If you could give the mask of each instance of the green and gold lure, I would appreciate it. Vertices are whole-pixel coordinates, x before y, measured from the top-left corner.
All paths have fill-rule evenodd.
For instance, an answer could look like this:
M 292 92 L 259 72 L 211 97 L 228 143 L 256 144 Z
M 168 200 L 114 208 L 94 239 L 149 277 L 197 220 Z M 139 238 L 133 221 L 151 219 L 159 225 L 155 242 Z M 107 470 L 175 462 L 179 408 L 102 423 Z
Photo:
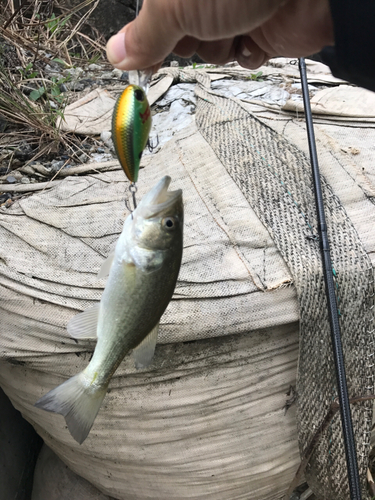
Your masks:
M 144 90 L 139 86 L 130 84 L 123 92 L 117 101 L 114 109 L 112 121 L 112 137 L 116 152 L 121 165 L 128 179 L 134 184 L 138 179 L 139 167 L 143 151 L 147 144 L 151 125 L 151 113 L 149 104 Z

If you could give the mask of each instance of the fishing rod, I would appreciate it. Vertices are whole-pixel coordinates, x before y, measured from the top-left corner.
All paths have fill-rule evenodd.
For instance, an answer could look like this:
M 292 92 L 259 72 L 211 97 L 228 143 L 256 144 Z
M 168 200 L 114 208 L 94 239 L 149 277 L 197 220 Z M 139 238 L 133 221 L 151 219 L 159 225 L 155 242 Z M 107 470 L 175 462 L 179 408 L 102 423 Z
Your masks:
M 306 73 L 306 67 L 304 58 L 300 58 L 299 63 L 308 140 L 310 154 L 319 233 L 328 312 L 331 334 L 333 354 L 335 366 L 341 418 L 345 449 L 350 494 L 352 500 L 361 500 L 361 493 L 356 451 L 345 370 L 342 346 L 337 303 L 333 278 L 331 257 L 325 215 L 316 146 Z

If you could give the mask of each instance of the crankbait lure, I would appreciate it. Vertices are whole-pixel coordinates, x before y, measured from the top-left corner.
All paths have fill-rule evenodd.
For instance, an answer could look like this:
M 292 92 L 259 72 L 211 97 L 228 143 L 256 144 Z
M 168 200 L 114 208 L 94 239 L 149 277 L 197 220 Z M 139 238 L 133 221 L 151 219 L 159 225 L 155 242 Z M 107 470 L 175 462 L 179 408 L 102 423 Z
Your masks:
M 112 121 L 112 137 L 116 152 L 121 165 L 127 177 L 133 184 L 137 182 L 140 162 L 143 151 L 147 145 L 151 124 L 151 113 L 149 104 L 144 90 L 138 85 L 130 84 L 123 92 L 117 101 L 114 109 Z

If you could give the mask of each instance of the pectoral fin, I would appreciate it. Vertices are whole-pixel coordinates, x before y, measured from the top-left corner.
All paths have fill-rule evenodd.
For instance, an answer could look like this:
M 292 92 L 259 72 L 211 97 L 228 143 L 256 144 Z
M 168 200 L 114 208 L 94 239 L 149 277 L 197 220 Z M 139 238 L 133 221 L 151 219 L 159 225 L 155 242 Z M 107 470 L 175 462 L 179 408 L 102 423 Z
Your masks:
M 135 361 L 135 365 L 136 369 L 141 369 L 146 367 L 150 364 L 153 357 L 157 340 L 159 325 L 159 321 L 157 324 L 145 338 L 133 351 L 133 356 Z
M 67 327 L 67 330 L 70 336 L 77 339 L 80 338 L 97 338 L 97 326 L 100 307 L 100 302 L 98 304 L 78 314 L 69 320 Z
M 163 264 L 164 259 L 164 255 L 162 251 L 152 251 L 141 247 L 135 246 L 135 247 L 125 251 L 122 256 L 122 262 L 136 266 L 137 268 L 146 273 L 154 272 L 161 268 Z
M 100 269 L 98 273 L 98 278 L 104 278 L 108 276 L 114 259 L 115 253 L 115 248 L 114 248 L 102 264 Z

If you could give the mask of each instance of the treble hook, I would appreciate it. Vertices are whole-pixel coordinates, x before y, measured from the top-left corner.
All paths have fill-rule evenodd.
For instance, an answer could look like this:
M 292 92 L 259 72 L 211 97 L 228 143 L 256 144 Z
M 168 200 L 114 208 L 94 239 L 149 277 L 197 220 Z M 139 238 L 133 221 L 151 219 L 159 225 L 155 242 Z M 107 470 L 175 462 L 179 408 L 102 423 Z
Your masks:
M 133 211 L 137 208 L 137 204 L 136 199 L 137 188 L 136 184 L 132 182 L 129 187 L 129 190 L 132 195 L 134 209 L 132 210 L 129 203 L 129 199 L 127 197 L 125 200 L 125 207 L 131 212 L 131 216 L 133 219 Z
M 154 144 L 154 142 L 150 140 L 150 138 L 148 139 L 147 144 L 148 149 L 151 154 L 158 146 L 159 144 L 159 138 L 157 134 L 156 139 L 156 144 Z

